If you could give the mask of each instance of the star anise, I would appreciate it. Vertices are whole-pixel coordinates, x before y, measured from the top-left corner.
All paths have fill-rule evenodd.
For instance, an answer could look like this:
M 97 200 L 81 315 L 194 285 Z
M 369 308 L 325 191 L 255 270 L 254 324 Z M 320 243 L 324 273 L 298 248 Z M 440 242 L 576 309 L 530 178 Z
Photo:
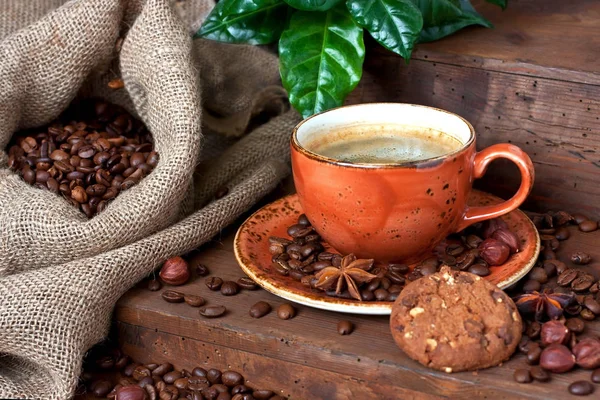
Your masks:
M 333 266 L 324 268 L 315 275 L 318 280 L 315 286 L 320 289 L 324 290 L 328 290 L 334 287 L 336 294 L 340 294 L 346 285 L 350 295 L 354 298 L 360 301 L 362 300 L 358 286 L 364 283 L 369 282 L 377 277 L 377 276 L 368 272 L 372 267 L 374 263 L 374 259 L 358 259 L 352 254 L 343 257 L 339 268 Z
M 513 298 L 520 313 L 525 314 L 533 314 L 537 321 L 541 321 L 547 319 L 557 319 L 561 317 L 565 308 L 572 304 L 575 300 L 575 296 L 571 293 L 554 293 L 550 291 L 539 292 L 534 291 L 532 292 L 523 294 Z

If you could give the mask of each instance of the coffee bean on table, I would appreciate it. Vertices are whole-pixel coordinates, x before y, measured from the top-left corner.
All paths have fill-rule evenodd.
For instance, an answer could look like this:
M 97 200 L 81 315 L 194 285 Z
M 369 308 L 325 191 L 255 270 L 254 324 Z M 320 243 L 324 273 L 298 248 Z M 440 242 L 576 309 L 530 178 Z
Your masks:
M 595 319 L 595 314 L 593 313 L 588 309 L 582 309 L 579 315 L 582 319 L 589 321 L 591 321 Z
M 222 375 L 221 371 L 217 369 L 212 368 L 207 371 L 207 378 L 212 385 L 216 384 L 221 383 Z
M 571 261 L 575 264 L 580 265 L 584 265 L 589 264 L 591 260 L 591 256 L 587 253 L 580 251 L 575 251 L 571 256 Z
M 541 330 L 541 325 L 538 321 L 533 321 L 529 323 L 525 332 L 527 336 L 531 339 L 535 339 L 540 336 Z
M 227 296 L 231 296 L 236 295 L 239 291 L 239 287 L 236 282 L 232 281 L 226 281 L 222 283 L 220 290 L 222 295 Z
M 592 232 L 598 229 L 598 223 L 595 221 L 587 220 L 580 223 L 579 224 L 579 230 L 583 232 Z
M 530 374 L 533 379 L 542 382 L 546 382 L 550 380 L 550 374 L 539 366 L 532 366 L 530 370 Z
M 526 360 L 528 364 L 533 365 L 538 364 L 541 356 L 542 350 L 539 346 L 532 346 L 527 352 L 526 356 Z
M 148 289 L 151 291 L 157 291 L 161 289 L 162 285 L 159 280 L 155 279 L 153 279 L 148 282 Z
M 578 381 L 571 383 L 568 388 L 570 394 L 577 395 L 583 396 L 588 395 L 594 392 L 594 386 L 588 381 Z
M 353 323 L 347 320 L 343 320 L 338 322 L 337 326 L 337 330 L 338 334 L 343 335 L 349 335 L 353 330 L 354 328 Z
M 528 277 L 541 283 L 546 283 L 548 280 L 548 276 L 546 272 L 543 268 L 539 267 L 535 267 L 529 272 Z
M 180 303 L 184 301 L 184 295 L 183 293 L 172 290 L 165 290 L 161 295 L 164 300 L 170 303 Z
M 287 320 L 293 318 L 295 315 L 295 310 L 293 306 L 287 303 L 284 303 L 279 306 L 277 310 L 277 314 L 280 319 Z
M 242 288 L 246 290 L 254 290 L 258 289 L 258 286 L 251 278 L 247 277 L 242 277 L 238 279 L 237 284 Z
M 516 371 L 515 369 L 513 376 L 515 381 L 519 383 L 530 383 L 532 380 L 531 374 L 530 374 L 529 370 L 525 369 L 517 369 Z
M 251 307 L 249 311 L 249 315 L 254 318 L 261 318 L 266 315 L 271 311 L 271 307 L 268 302 L 263 301 L 259 301 L 252 306 Z
M 583 305 L 592 312 L 596 315 L 600 315 L 600 303 L 590 296 L 586 296 Z
M 192 371 L 192 376 L 199 377 L 205 377 L 207 376 L 207 372 L 204 368 L 200 367 L 195 367 Z
M 588 289 L 594 284 L 594 280 L 593 276 L 585 274 L 579 276 L 571 282 L 571 287 L 574 291 L 579 292 L 584 291 Z
M 220 290 L 222 283 L 223 285 L 223 280 L 219 277 L 211 277 L 206 279 L 205 283 L 208 288 L 213 291 L 217 291 Z
M 578 271 L 570 268 L 565 270 L 558 276 L 557 283 L 560 286 L 567 286 L 571 284 L 575 279 L 578 275 Z
M 176 370 L 173 370 L 163 375 L 162 378 L 165 383 L 170 384 L 174 383 L 177 379 L 181 378 L 182 376 L 181 372 Z
M 200 308 L 198 313 L 202 316 L 209 318 L 214 318 L 219 317 L 225 314 L 226 310 L 226 307 L 221 305 L 216 305 L 218 306 L 205 306 Z
M 197 275 L 200 276 L 205 276 L 209 274 L 209 272 L 208 267 L 204 264 L 197 264 L 194 269 Z
M 203 297 L 196 295 L 184 294 L 184 299 L 185 303 L 193 307 L 199 307 L 205 304 L 205 301 Z
M 591 378 L 592 382 L 596 383 L 600 383 L 600 369 L 595 369 L 591 375 Z
M 161 377 L 167 373 L 172 371 L 174 369 L 172 364 L 170 363 L 165 363 L 161 364 L 152 371 L 152 375 L 155 376 L 161 376 Z
M 244 383 L 244 378 L 240 373 L 233 371 L 224 371 L 221 376 L 221 380 L 223 384 L 229 387 L 233 387 Z

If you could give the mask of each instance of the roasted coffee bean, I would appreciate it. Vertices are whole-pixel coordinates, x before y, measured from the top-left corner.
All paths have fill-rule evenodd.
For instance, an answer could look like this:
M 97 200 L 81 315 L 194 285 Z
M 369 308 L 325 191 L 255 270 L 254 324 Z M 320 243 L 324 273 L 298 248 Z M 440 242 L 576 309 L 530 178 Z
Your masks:
M 309 220 L 305 214 L 301 214 L 298 218 L 297 223 L 298 224 L 305 227 L 310 226 L 311 224 Z
M 151 371 L 146 367 L 142 365 L 138 365 L 133 371 L 132 376 L 135 380 L 139 382 L 140 381 L 145 377 L 150 377 L 151 375 Z
M 139 381 L 138 384 L 139 387 L 143 388 L 148 385 L 154 385 L 154 381 L 152 377 L 148 376 L 146 376 Z
M 173 365 L 169 363 L 163 363 L 158 366 L 153 370 L 152 371 L 152 375 L 155 376 L 161 376 L 161 377 L 167 373 L 173 371 Z
M 102 379 L 104 380 L 99 380 L 91 384 L 90 388 L 94 396 L 102 398 L 107 396 L 113 388 L 113 384 L 110 381 Z
M 221 286 L 220 290 L 222 295 L 227 296 L 231 296 L 235 295 L 240 292 L 239 291 L 239 287 L 236 282 L 232 281 L 225 281 Z
M 587 253 L 579 251 L 575 252 L 571 255 L 571 260 L 574 264 L 581 265 L 585 265 L 590 263 L 591 261 L 591 256 Z
M 389 269 L 385 276 L 388 279 L 393 283 L 396 284 L 404 284 L 405 282 L 405 278 L 398 273 L 390 270 Z
M 402 285 L 394 284 L 395 285 L 391 285 L 388 289 L 388 291 L 390 294 L 394 294 L 399 293 L 403 290 L 403 286 Z
M 570 237 L 570 233 L 568 229 L 565 227 L 561 227 L 556 230 L 555 235 L 556 239 L 561 240 L 561 241 L 566 240 Z
M 212 369 L 207 370 L 207 378 L 212 385 L 216 384 L 221 383 L 222 379 L 222 374 L 220 370 L 214 368 Z
M 97 360 L 96 364 L 102 369 L 110 369 L 114 367 L 115 362 L 112 356 L 106 356 Z
M 531 347 L 539 347 L 539 344 L 533 341 L 530 341 L 527 337 L 523 336 L 520 341 L 518 345 L 518 349 L 523 353 L 527 353 Z M 525 324 L 522 325 L 525 327 Z
M 538 364 L 541 356 L 542 350 L 539 346 L 531 346 L 531 348 L 527 351 L 526 356 L 526 360 L 528 364 L 533 365 Z
M 580 317 L 585 320 L 590 321 L 591 321 L 595 319 L 595 314 L 588 309 L 582 309 L 579 314 Z
M 569 330 L 570 331 L 574 333 L 580 333 L 584 332 L 585 324 L 581 319 L 577 318 L 570 318 L 569 320 L 568 318 L 565 324 L 566 326 Z
M 586 297 L 583 303 L 584 306 L 596 315 L 600 315 L 600 303 L 590 296 L 586 296 Z
M 379 301 L 387 301 L 390 293 L 385 289 L 381 288 L 380 288 L 376 290 L 375 289 L 374 294 L 375 298 Z
M 271 307 L 268 303 L 263 301 L 259 301 L 252 306 L 251 307 L 249 311 L 249 315 L 254 318 L 261 318 L 266 315 L 271 311 Z
M 192 376 L 198 377 L 202 377 L 203 378 L 207 376 L 207 371 L 203 368 L 199 367 L 195 367 L 192 371 Z
M 176 370 L 173 370 L 163 375 L 162 378 L 165 383 L 170 384 L 174 383 L 177 379 L 181 378 L 182 376 L 181 372 Z
M 291 270 L 293 271 L 289 271 L 289 276 L 298 281 L 300 281 L 304 275 L 303 274 L 302 272 L 295 270 Z
M 515 381 L 519 383 L 530 383 L 532 380 L 532 378 L 529 370 L 525 369 L 517 369 L 516 371 L 515 369 L 513 376 Z
M 258 286 L 251 278 L 247 277 L 242 277 L 238 279 L 237 283 L 240 288 L 247 290 L 254 290 L 258 289 Z
M 293 318 L 295 315 L 295 308 L 291 305 L 287 303 L 285 303 L 280 305 L 277 309 L 277 314 L 279 318 L 285 320 Z
M 405 274 L 409 272 L 410 270 L 409 266 L 405 264 L 389 264 L 388 269 L 390 271 L 399 274 Z
M 294 238 L 301 237 L 303 237 L 313 232 L 313 228 L 310 226 L 305 226 L 298 224 L 289 227 L 287 230 L 288 235 L 289 235 Z
M 244 382 L 244 377 L 240 374 L 238 372 L 232 371 L 226 371 L 222 373 L 221 378 L 222 383 L 228 387 L 232 387 L 243 384 Z
M 457 256 L 459 255 L 465 250 L 463 246 L 459 243 L 450 243 L 446 248 L 446 254 L 450 255 L 451 256 Z
M 417 267 L 419 271 L 422 276 L 427 276 L 432 274 L 436 272 L 439 265 L 439 261 L 434 258 L 430 258 L 424 261 L 419 265 Z
M 231 389 L 231 394 L 233 395 L 240 394 L 251 393 L 252 391 L 252 389 L 247 386 L 243 384 L 239 384 L 241 385 L 237 385 Z
M 132 376 L 135 369 L 136 368 L 140 365 L 136 363 L 131 363 L 126 366 L 123 371 L 123 375 L 127 376 L 125 377 L 130 377 Z
M 572 214 L 573 221 L 578 225 L 583 222 L 589 219 L 584 215 L 579 213 L 574 213 L 576 214 Z
M 550 380 L 550 374 L 540 367 L 538 366 L 532 366 L 530 370 L 531 377 L 535 380 L 539 381 L 540 382 L 546 382 Z
M 199 307 L 205 304 L 205 301 L 203 297 L 197 295 L 193 295 L 187 294 L 185 296 L 184 294 L 184 299 L 185 303 L 193 307 Z
M 375 296 L 373 292 L 369 290 L 365 289 L 361 290 L 361 299 L 364 301 L 371 301 L 375 299 Z
M 376 278 L 367 284 L 366 289 L 367 290 L 373 292 L 379 288 L 381 283 L 381 279 L 380 278 Z
M 548 281 L 548 277 L 546 272 L 543 268 L 537 267 L 535 267 L 530 271 L 528 275 L 529 279 L 532 279 L 537 281 L 541 283 L 545 283 Z
M 219 291 L 223 283 L 223 280 L 219 277 L 210 277 L 205 280 L 205 283 L 208 288 L 213 291 Z
M 528 324 L 525 334 L 531 339 L 535 339 L 539 337 L 541 332 L 541 325 L 538 321 L 533 321 Z
M 489 269 L 486 265 L 480 263 L 476 263 L 469 267 L 468 269 L 468 273 L 469 272 L 482 277 L 488 276 L 491 273 Z
M 343 335 L 347 335 L 353 332 L 354 327 L 351 321 L 343 320 L 338 322 L 337 326 L 337 330 L 338 334 Z
M 162 287 L 162 285 L 159 280 L 155 279 L 153 279 L 148 282 L 148 289 L 151 291 L 157 291 L 161 289 Z
M 115 363 L 115 367 L 117 370 L 121 370 L 126 367 L 130 360 L 128 356 L 122 356 L 118 358 L 117 359 Z
M 257 400 L 267 400 L 271 399 L 274 394 L 274 392 L 270 390 L 256 390 L 252 392 L 253 397 Z
M 278 274 L 286 276 L 289 274 L 289 269 L 288 265 L 286 261 L 281 260 L 281 261 L 274 262 L 271 264 L 273 268 Z
M 600 383 L 600 369 L 597 369 L 592 373 L 591 378 L 592 382 L 596 383 Z
M 184 295 L 183 293 L 172 290 L 165 290 L 161 295 L 164 300 L 170 303 L 179 303 L 184 301 Z
M 578 271 L 574 269 L 566 269 L 558 276 L 557 280 L 557 284 L 560 286 L 569 286 L 575 279 L 578 275 Z
M 590 275 L 584 274 L 585 275 L 581 275 L 574 279 L 571 283 L 571 287 L 574 291 L 579 292 L 584 291 L 588 289 L 592 286 L 594 282 L 594 278 Z
M 168 385 L 161 392 L 160 390 L 159 396 L 160 400 L 177 400 L 179 397 L 179 393 L 178 389 L 174 386 L 170 385 Z
M 226 306 L 217 305 L 215 306 L 205 306 L 200 308 L 198 313 L 202 316 L 209 318 L 216 318 L 221 316 L 225 314 L 226 310 Z
M 321 261 L 330 261 L 334 258 L 335 254 L 330 252 L 321 252 L 318 256 L 318 260 Z
M 526 292 L 538 291 L 538 293 L 541 289 L 541 284 L 538 280 L 528 279 L 524 284 L 522 288 L 523 291 Z
M 570 393 L 574 395 L 583 396 L 591 394 L 594 392 L 594 387 L 590 382 L 581 380 L 571 383 L 568 388 L 569 392 Z
M 598 223 L 595 221 L 587 220 L 580 223 L 579 224 L 579 230 L 583 232 L 592 232 L 598 229 Z

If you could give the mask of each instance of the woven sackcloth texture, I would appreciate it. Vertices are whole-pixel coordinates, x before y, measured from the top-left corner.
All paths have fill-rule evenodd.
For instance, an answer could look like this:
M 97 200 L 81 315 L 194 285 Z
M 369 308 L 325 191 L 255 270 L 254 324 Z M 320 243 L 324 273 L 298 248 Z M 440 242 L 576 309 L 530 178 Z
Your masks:
M 211 0 L 168 1 L 164 0 L 7 0 L 0 2 L 0 196 L 0 398 L 38 398 L 67 399 L 73 397 L 85 352 L 107 334 L 114 304 L 121 295 L 169 257 L 190 251 L 207 241 L 276 186 L 289 172 L 289 135 L 300 116 L 290 109 L 279 83 L 276 57 L 265 49 L 191 39 L 191 33 L 212 8 Z M 137 185 L 123 192 L 101 213 L 89 219 L 58 195 L 28 185 L 7 167 L 6 145 L 17 130 L 44 125 L 59 115 L 74 99 L 98 96 L 122 105 L 146 123 L 161 159 L 154 171 Z M 111 90 L 105 84 L 118 76 L 125 81 L 125 89 Z M 229 190 L 225 198 L 215 199 L 215 192 L 225 185 Z M 120 37 L 123 43 L 119 52 L 115 44 Z M 270 121 L 261 125 L 253 121 L 264 121 L 267 114 Z

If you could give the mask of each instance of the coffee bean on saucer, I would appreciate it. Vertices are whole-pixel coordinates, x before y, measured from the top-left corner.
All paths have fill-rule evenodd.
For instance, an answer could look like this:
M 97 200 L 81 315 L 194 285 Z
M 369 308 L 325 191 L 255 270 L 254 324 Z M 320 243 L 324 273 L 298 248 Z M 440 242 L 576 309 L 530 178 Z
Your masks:
M 390 293 L 385 289 L 381 288 L 375 290 L 374 293 L 375 298 L 379 301 L 387 301 L 388 298 Z
M 238 279 L 237 284 L 242 288 L 246 290 L 254 290 L 258 289 L 258 286 L 251 278 L 247 277 L 242 277 Z
M 183 293 L 172 290 L 165 290 L 161 295 L 164 300 L 170 303 L 179 303 L 184 301 L 184 295 Z
M 270 304 L 264 301 L 259 301 L 252 306 L 249 311 L 249 315 L 254 318 L 261 318 L 266 315 L 271 311 L 271 307 Z
M 311 224 L 309 220 L 305 214 L 302 214 L 298 217 L 297 224 L 305 227 L 312 225 Z
M 582 396 L 588 395 L 594 392 L 594 387 L 589 381 L 585 381 L 581 380 L 583 381 L 578 381 L 574 382 L 569 385 L 568 389 L 570 394 Z
M 578 226 L 580 231 L 585 232 L 592 232 L 598 229 L 598 223 L 595 221 L 588 220 L 581 222 Z
M 546 382 L 550 380 L 550 374 L 539 366 L 532 366 L 530 370 L 530 374 L 533 379 L 540 382 Z
M 222 295 L 226 296 L 230 296 L 235 295 L 239 292 L 239 287 L 236 282 L 232 281 L 226 281 L 222 283 L 220 290 Z
M 186 294 L 185 296 L 184 294 L 184 299 L 185 303 L 193 307 L 199 307 L 205 304 L 205 300 L 201 296 Z
M 220 290 L 222 283 L 223 285 L 223 280 L 219 277 L 211 277 L 206 279 L 205 283 L 208 288 L 213 291 L 217 291 Z
M 277 310 L 277 314 L 279 318 L 285 320 L 293 318 L 295 315 L 295 308 L 291 305 L 287 303 L 284 303 L 279 306 Z
M 353 332 L 354 327 L 351 321 L 343 320 L 338 322 L 337 326 L 337 330 L 338 334 L 343 335 L 347 335 Z
M 373 292 L 367 289 L 363 289 L 362 291 L 361 289 L 361 299 L 364 301 L 371 301 L 375 299 L 375 296 Z
M 525 369 L 517 369 L 516 371 L 515 369 L 513 376 L 515 381 L 519 383 L 530 383 L 532 380 L 532 378 L 529 370 Z
M 161 289 L 162 285 L 159 280 L 155 279 L 153 279 L 148 282 L 148 289 L 151 291 L 157 291 Z
M 569 318 L 571 319 L 567 319 L 565 326 L 570 330 L 568 331 L 575 333 L 581 333 L 583 332 L 585 327 L 585 323 L 581 319 L 577 318 Z
M 424 276 L 430 275 L 436 273 L 439 265 L 439 261 L 434 258 L 430 258 L 424 261 L 419 265 L 417 267 L 421 275 Z
M 476 263 L 469 267 L 468 272 L 469 272 L 482 277 L 488 276 L 491 273 L 489 269 L 486 265 L 480 263 Z
M 226 307 L 224 306 L 219 305 L 215 306 L 205 306 L 200 308 L 199 310 L 199 314 L 205 317 L 210 318 L 214 318 L 222 316 L 226 311 Z
M 410 270 L 409 266 L 405 264 L 391 264 L 388 266 L 388 270 L 392 272 L 394 272 L 398 274 L 405 274 L 409 272 Z

